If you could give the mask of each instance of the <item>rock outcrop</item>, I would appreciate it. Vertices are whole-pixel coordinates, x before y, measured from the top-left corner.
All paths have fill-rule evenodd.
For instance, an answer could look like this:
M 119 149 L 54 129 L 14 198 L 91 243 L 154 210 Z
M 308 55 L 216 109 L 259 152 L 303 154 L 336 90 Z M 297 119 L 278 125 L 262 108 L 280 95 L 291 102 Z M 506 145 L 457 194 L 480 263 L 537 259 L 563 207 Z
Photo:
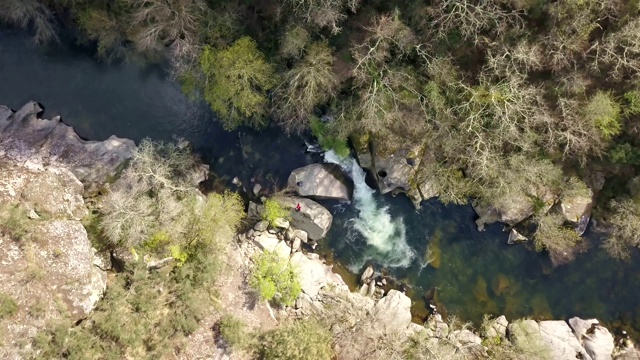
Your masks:
M 350 201 L 353 195 L 353 182 L 349 177 L 345 175 L 341 168 L 335 164 L 312 164 L 296 169 L 291 173 L 288 179 L 288 186 L 296 191 L 298 195 L 305 197 L 311 197 L 319 199 L 332 199 Z
M 82 197 L 84 187 L 70 171 L 56 167 L 30 168 L 9 164 L 5 157 L 0 164 L 0 212 L 14 211 L 12 220 L 0 225 L 0 294 L 16 303 L 18 310 L 11 316 L 0 320 L 0 359 L 21 359 L 19 353 L 29 349 L 19 349 L 19 342 L 28 342 L 49 322 L 62 318 L 67 318 L 73 321 L 84 318 L 95 306 L 106 288 L 107 274 L 101 268 L 106 268 L 92 247 L 85 229 L 79 219 L 88 213 Z
M 568 323 L 572 329 L 574 334 L 588 355 L 595 360 L 606 359 L 610 359 L 615 347 L 614 344 L 614 337 L 604 326 L 600 325 L 597 319 L 584 320 L 575 316 L 574 318 L 569 319 Z
M 376 319 L 378 319 L 384 327 L 397 330 L 407 328 L 411 322 L 411 318 L 412 318 L 410 310 L 411 306 L 411 299 L 404 294 L 395 290 L 390 290 L 387 294 L 376 303 L 374 312 Z
M 574 192 L 569 196 L 563 196 L 560 202 L 560 210 L 566 221 L 572 223 L 577 232 L 581 235 L 585 232 L 590 218 L 593 205 L 593 191 L 590 189 L 584 192 Z
M 291 224 L 295 229 L 299 229 L 306 232 L 309 240 L 319 240 L 325 237 L 332 224 L 333 217 L 329 211 L 321 205 L 311 199 L 283 196 L 277 196 L 273 198 L 284 207 L 291 210 Z M 301 204 L 301 211 L 294 210 L 297 204 Z
M 42 109 L 36 102 L 31 101 L 15 112 L 5 106 L 0 106 L 0 157 L 30 168 L 42 169 L 47 166 L 53 166 L 57 168 L 65 168 L 72 172 L 78 180 L 85 184 L 85 194 L 95 192 L 106 182 L 109 177 L 113 176 L 125 161 L 131 157 L 135 147 L 134 141 L 127 139 L 123 139 L 113 136 L 104 141 L 86 141 L 80 138 L 71 127 L 62 123 L 59 116 L 49 120 L 37 118 Z

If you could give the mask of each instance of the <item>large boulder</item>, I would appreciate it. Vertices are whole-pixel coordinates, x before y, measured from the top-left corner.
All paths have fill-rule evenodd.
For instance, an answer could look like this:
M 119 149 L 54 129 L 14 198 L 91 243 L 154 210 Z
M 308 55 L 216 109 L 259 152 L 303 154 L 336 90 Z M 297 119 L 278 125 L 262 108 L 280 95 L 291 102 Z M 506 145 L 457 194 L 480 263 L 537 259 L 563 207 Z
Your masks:
M 33 210 L 36 215 L 52 218 L 62 218 L 80 220 L 89 213 L 82 198 L 83 186 L 69 170 L 63 168 L 47 167 L 41 170 L 35 170 L 24 167 L 11 165 L 5 161 L 0 160 L 0 203 L 8 204 L 22 202 L 28 204 L 29 210 Z
M 84 318 L 95 306 L 106 288 L 107 277 L 106 272 L 94 265 L 101 262 L 95 256 L 86 232 L 82 224 L 75 220 L 28 220 L 29 238 L 17 241 L 9 235 L 0 234 L 0 253 L 4 254 L 0 263 L 0 294 L 13 300 L 17 305 L 17 311 L 13 316 L 0 320 L 0 342 L 8 346 L 0 347 L 0 358 L 19 358 L 18 354 L 21 350 L 14 346 L 20 342 L 28 341 L 49 323 L 61 318 L 69 318 L 74 321 Z
M 376 319 L 380 321 L 383 326 L 390 330 L 405 330 L 411 322 L 412 316 L 410 311 L 411 307 L 411 299 L 402 293 L 396 290 L 390 290 L 386 296 L 385 296 L 377 302 L 374 311 Z
M 533 186 L 528 193 L 516 193 L 507 198 L 497 199 L 483 199 L 475 200 L 472 205 L 479 217 L 476 222 L 479 231 L 483 230 L 485 225 L 496 222 L 500 222 L 510 226 L 514 226 L 534 214 L 536 210 L 535 206 L 531 199 L 533 197 L 539 199 L 544 207 L 538 211 L 543 214 L 547 213 L 555 203 L 557 194 L 548 189 L 539 189 Z
M 59 116 L 49 120 L 37 118 L 42 109 L 36 102 L 31 101 L 15 112 L 5 106 L 0 106 L 0 158 L 4 157 L 32 168 L 42 168 L 47 165 L 67 168 L 85 185 L 85 192 L 92 193 L 99 189 L 110 177 L 114 175 L 124 162 L 131 157 L 135 148 L 135 144 L 132 140 L 120 138 L 113 136 L 104 141 L 87 141 L 80 138 L 71 127 L 62 123 Z
M 559 320 L 555 320 L 551 321 L 541 321 L 539 324 L 541 337 L 550 350 L 553 359 L 588 359 L 586 352 L 574 335 L 571 329 L 565 321 Z
M 319 199 L 333 199 L 350 201 L 353 195 L 353 181 L 347 176 L 346 176 L 339 165 L 323 163 L 324 164 L 311 164 L 294 170 L 290 175 L 288 179 L 288 186 L 294 189 L 301 196 L 312 197 Z
M 612 354 L 614 350 L 614 338 L 610 332 L 606 328 L 599 324 L 598 319 L 590 319 L 586 320 L 576 317 L 569 319 L 568 322 L 576 337 L 588 354 L 593 360 L 607 360 L 612 358 Z
M 518 320 L 508 324 L 507 328 L 508 340 L 523 351 L 536 357 L 541 359 L 550 358 L 551 349 L 547 345 L 540 335 L 540 328 L 537 322 L 533 320 Z
M 590 218 L 593 205 L 593 193 L 591 189 L 587 189 L 585 192 L 570 192 L 571 195 L 563 196 L 560 202 L 560 210 L 566 221 L 573 223 L 576 230 L 581 236 L 584 233 L 588 224 Z
M 253 240 L 261 249 L 278 254 L 282 259 L 288 259 L 291 252 L 291 248 L 283 241 L 278 238 L 277 235 L 268 232 L 264 232 L 254 238 Z
M 320 204 L 312 200 L 304 198 L 284 196 L 277 196 L 273 198 L 284 207 L 291 210 L 291 224 L 294 228 L 302 230 L 306 232 L 310 240 L 319 240 L 325 237 L 332 224 L 333 218 L 330 212 Z M 301 204 L 301 211 L 295 211 L 297 204 Z
M 311 298 L 315 298 L 323 287 L 327 285 L 326 266 L 319 259 L 310 259 L 301 252 L 296 252 L 290 259 L 290 263 L 296 268 L 301 286 L 303 292 Z

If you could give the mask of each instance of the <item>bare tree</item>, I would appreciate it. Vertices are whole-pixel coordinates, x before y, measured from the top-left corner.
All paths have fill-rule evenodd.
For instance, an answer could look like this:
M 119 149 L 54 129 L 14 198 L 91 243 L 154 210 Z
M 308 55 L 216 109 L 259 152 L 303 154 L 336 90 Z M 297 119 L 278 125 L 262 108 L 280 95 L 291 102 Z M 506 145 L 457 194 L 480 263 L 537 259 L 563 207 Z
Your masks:
M 308 127 L 310 114 L 315 106 L 326 102 L 335 96 L 338 84 L 337 76 L 333 71 L 333 56 L 329 47 L 324 43 L 315 43 L 310 45 L 303 59 L 297 63 L 294 67 L 285 73 L 283 83 L 275 90 L 274 99 L 276 106 L 275 111 L 280 123 L 289 131 L 301 131 Z
M 455 0 L 436 0 L 427 10 L 433 19 L 429 25 L 430 33 L 441 39 L 446 39 L 452 31 L 459 32 L 465 40 L 471 40 L 476 44 L 480 42 L 488 42 L 503 35 L 508 31 L 521 29 L 524 24 L 521 12 L 513 10 L 506 10 L 501 1 L 491 0 L 467 0 L 463 1 Z
M 596 42 L 590 49 L 593 59 L 592 68 L 597 71 L 601 71 L 604 66 L 610 76 L 614 78 L 619 79 L 626 74 L 636 77 L 640 76 L 640 18 L 635 18 L 617 31 L 613 31 L 608 34 L 601 40 Z
M 32 25 L 35 32 L 33 39 L 36 44 L 40 44 L 52 41 L 57 41 L 57 31 L 54 17 L 50 9 L 44 4 L 37 0 L 4 0 L 0 2 L 0 20 L 18 27 L 25 28 Z
M 202 22 L 208 9 L 207 4 L 202 0 L 126 0 L 134 9 L 133 16 L 134 42 L 139 49 L 145 51 L 156 51 L 168 45 L 173 45 L 175 53 L 182 57 L 187 52 L 191 52 L 197 42 L 198 28 Z
M 111 186 L 110 190 L 103 199 L 100 207 L 103 214 L 101 225 L 104 234 L 113 244 L 134 247 L 140 245 L 158 231 L 162 231 L 169 237 L 176 237 L 185 232 L 189 217 L 195 203 L 194 172 L 197 168 L 197 164 L 186 143 L 170 144 L 154 143 L 148 140 L 143 140 L 134 154 L 129 167 L 123 173 L 117 182 Z
M 588 50 L 590 34 L 599 27 L 598 22 L 607 17 L 615 17 L 618 0 L 591 0 L 587 1 L 557 1 L 545 6 L 550 18 L 550 27 L 549 32 L 544 42 L 547 46 L 546 50 L 548 54 L 550 67 L 557 72 L 574 65 L 581 60 L 584 53 Z
M 293 10 L 296 13 L 303 18 L 305 22 L 312 24 L 320 28 L 328 27 L 334 35 L 339 33 L 342 29 L 339 25 L 347 16 L 346 11 L 356 12 L 360 4 L 360 0 L 284 0 Z

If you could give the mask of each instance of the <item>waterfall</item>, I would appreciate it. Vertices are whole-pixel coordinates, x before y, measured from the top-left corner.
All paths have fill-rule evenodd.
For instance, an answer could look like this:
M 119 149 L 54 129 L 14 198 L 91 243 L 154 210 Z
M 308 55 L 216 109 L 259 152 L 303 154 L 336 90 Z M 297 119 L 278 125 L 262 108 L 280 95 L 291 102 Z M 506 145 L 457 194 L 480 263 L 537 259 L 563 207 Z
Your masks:
M 337 164 L 352 177 L 354 184 L 354 192 L 353 199 L 355 208 L 359 211 L 358 217 L 350 220 L 351 225 L 364 239 L 369 246 L 371 251 L 366 251 L 359 263 L 350 265 L 358 272 L 367 260 L 373 260 L 384 267 L 408 267 L 415 257 L 415 253 L 407 243 L 406 238 L 406 229 L 402 218 L 393 219 L 387 206 L 382 206 L 374 196 L 375 191 L 368 186 L 365 181 L 365 172 L 352 157 L 342 158 L 332 151 L 327 151 L 324 156 L 326 162 Z

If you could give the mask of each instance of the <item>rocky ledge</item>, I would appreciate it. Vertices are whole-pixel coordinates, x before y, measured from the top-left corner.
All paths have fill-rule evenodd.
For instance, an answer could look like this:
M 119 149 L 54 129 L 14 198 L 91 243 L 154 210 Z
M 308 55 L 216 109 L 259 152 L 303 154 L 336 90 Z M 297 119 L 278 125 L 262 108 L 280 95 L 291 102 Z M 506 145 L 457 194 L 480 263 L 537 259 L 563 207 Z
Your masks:
M 86 141 L 80 138 L 71 127 L 63 123 L 58 115 L 51 120 L 41 119 L 37 116 L 44 110 L 36 102 L 31 101 L 15 112 L 5 106 L 0 106 L 0 158 L 10 159 L 15 163 L 34 169 L 42 169 L 48 166 L 68 169 L 84 184 L 86 194 L 95 193 L 99 188 L 109 177 L 114 175 L 122 164 L 130 158 L 136 147 L 134 141 L 113 136 L 104 141 Z

